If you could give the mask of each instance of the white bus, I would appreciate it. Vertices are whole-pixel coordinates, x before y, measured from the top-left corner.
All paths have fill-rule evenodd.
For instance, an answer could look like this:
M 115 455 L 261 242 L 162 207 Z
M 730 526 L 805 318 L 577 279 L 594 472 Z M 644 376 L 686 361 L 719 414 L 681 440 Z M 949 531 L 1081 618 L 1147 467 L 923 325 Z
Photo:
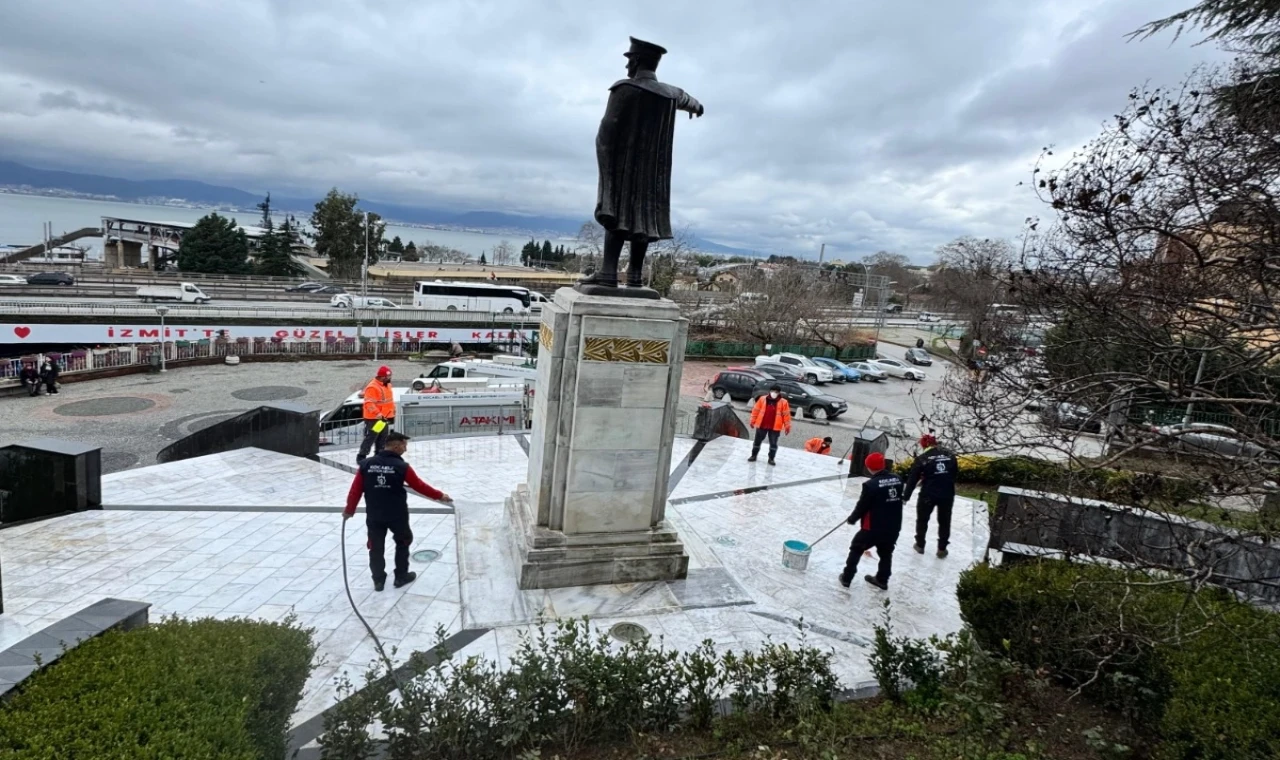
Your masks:
M 436 281 L 416 281 L 414 293 L 414 306 L 419 309 L 457 311 L 480 311 L 505 314 L 528 313 L 530 305 L 530 290 L 512 286 Z

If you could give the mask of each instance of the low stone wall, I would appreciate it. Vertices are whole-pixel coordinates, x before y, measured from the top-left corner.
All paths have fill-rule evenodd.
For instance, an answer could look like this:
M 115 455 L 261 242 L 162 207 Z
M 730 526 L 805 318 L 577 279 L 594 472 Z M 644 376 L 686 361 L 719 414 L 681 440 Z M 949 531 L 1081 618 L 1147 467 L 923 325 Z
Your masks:
M 1280 543 L 1238 531 L 1174 515 L 1093 500 L 1002 486 L 998 492 L 997 510 L 992 518 L 990 547 L 1012 559 L 1021 556 L 1052 555 L 1085 556 L 1198 577 L 1266 602 L 1280 602 Z
M 14 692 L 22 681 L 61 658 L 65 653 L 82 642 L 115 628 L 130 630 L 147 625 L 150 603 L 107 598 L 95 603 L 0 652 L 0 701 L 4 700 Z
M 320 410 L 297 404 L 280 402 L 262 406 L 192 433 L 161 450 L 157 456 L 157 462 L 163 463 L 176 461 L 248 447 L 252 447 L 295 456 L 318 459 L 320 432 Z

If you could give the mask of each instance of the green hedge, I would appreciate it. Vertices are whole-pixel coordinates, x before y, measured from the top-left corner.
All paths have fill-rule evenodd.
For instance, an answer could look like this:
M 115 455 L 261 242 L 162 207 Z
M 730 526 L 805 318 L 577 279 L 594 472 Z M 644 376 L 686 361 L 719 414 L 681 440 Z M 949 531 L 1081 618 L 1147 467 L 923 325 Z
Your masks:
M 1044 490 L 1138 506 L 1172 506 L 1192 504 L 1202 500 L 1205 495 L 1203 484 L 1146 473 L 1100 468 L 1073 468 L 1054 462 L 1026 457 L 989 457 L 977 455 L 965 455 L 958 458 L 959 469 L 957 480 L 961 482 Z M 904 474 L 910 469 L 913 459 L 906 458 L 894 466 L 897 472 Z
M 980 565 L 963 572 L 957 590 L 962 616 L 982 646 L 994 651 L 1007 651 L 1012 658 L 1033 668 L 1044 669 L 1098 701 L 1124 711 L 1159 734 L 1160 742 L 1153 756 L 1165 760 L 1247 760 L 1280 757 L 1280 616 L 1238 601 L 1220 590 L 1191 591 L 1182 584 L 1152 583 L 1154 578 L 1132 571 L 1057 561 L 1019 563 L 999 568 Z
M 21 686 L 21 692 L 0 709 L 0 756 L 7 758 L 167 758 L 237 760 L 285 757 L 288 722 L 299 701 L 315 649 L 310 634 L 290 622 L 272 623 L 243 620 L 173 620 L 127 632 L 112 631 L 82 644 Z

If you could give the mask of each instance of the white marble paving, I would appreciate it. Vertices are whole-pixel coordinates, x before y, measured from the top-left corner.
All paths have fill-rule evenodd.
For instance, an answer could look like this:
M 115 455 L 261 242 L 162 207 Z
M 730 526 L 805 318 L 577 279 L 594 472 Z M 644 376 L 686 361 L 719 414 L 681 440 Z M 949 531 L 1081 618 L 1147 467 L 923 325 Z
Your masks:
M 796 644 L 803 640 L 834 652 L 834 666 L 846 687 L 870 680 L 866 643 L 888 597 L 899 632 L 922 635 L 955 631 L 960 623 L 954 592 L 957 574 L 983 552 L 986 522 L 968 501 L 956 505 L 950 558 L 942 560 L 910 550 L 913 509 L 908 507 L 888 595 L 857 579 L 849 591 L 836 583 L 854 529 L 844 528 L 815 548 L 806 573 L 784 569 L 779 560 L 784 539 L 813 540 L 850 514 L 861 482 L 839 479 L 794 486 L 796 482 L 842 473 L 835 459 L 782 448 L 777 467 L 746 463 L 750 442 L 723 438 L 708 444 L 675 491 L 676 499 L 694 497 L 667 509 L 690 555 L 690 570 L 728 576 L 741 587 L 731 606 L 685 609 L 672 586 L 664 583 L 527 591 L 516 588 L 513 536 L 503 501 L 526 476 L 528 458 L 513 435 L 412 442 L 408 458 L 424 479 L 456 497 L 456 515 L 413 514 L 414 548 L 441 550 L 438 561 L 413 565 L 420 577 L 405 589 L 374 593 L 368 575 L 362 519 L 348 524 L 347 551 L 353 597 L 398 662 L 434 644 L 437 626 L 448 635 L 466 628 L 495 627 L 460 653 L 485 656 L 506 665 L 536 619 L 588 615 L 600 631 L 624 620 L 640 624 L 670 647 L 686 650 L 710 639 L 718 651 L 756 647 L 768 640 Z M 255 450 L 240 451 L 104 477 L 106 501 L 123 506 L 250 507 L 245 511 L 112 510 L 77 514 L 1 530 L 6 612 L 0 616 L 0 640 L 28 634 L 107 596 L 152 602 L 152 620 L 167 615 L 282 619 L 290 614 L 314 630 L 319 653 L 294 722 L 312 717 L 336 702 L 344 677 L 358 683 L 377 653 L 343 593 L 338 515 L 351 475 L 328 465 Z M 671 465 L 677 468 L 694 443 L 677 437 Z M 354 464 L 354 450 L 325 453 L 335 463 Z M 272 506 L 309 507 L 315 511 L 273 513 Z M 774 487 L 746 495 L 741 490 L 762 484 Z M 874 571 L 874 562 L 864 558 L 859 574 Z M 802 620 L 814 629 L 802 634 L 793 621 Z M 725 491 L 740 493 L 718 498 L 696 498 Z
M 767 464 L 767 440 L 756 463 L 747 462 L 752 446 L 751 440 L 722 437 L 708 442 L 671 495 L 676 500 L 713 493 L 762 486 L 773 486 L 819 478 L 837 476 L 848 471 L 847 463 L 842 464 L 836 457 L 816 455 L 800 450 L 780 447 L 774 467 Z M 673 455 L 673 468 L 678 460 Z
M 271 508 L 286 507 L 329 507 L 341 510 L 344 505 L 353 475 L 318 462 L 255 448 L 246 448 L 232 451 L 105 475 L 102 479 L 103 504 L 109 507 L 126 506 L 241 507 Z M 410 494 L 411 507 L 435 507 L 435 503 Z
M 319 649 L 315 668 L 294 722 L 306 719 L 335 702 L 339 677 L 345 672 L 357 680 L 374 657 L 367 633 L 353 613 L 343 590 L 338 513 L 200 512 L 122 511 L 82 513 L 0 530 L 0 555 L 4 556 L 5 614 L 0 616 L 0 640 L 38 630 L 104 597 L 150 601 L 152 621 L 168 615 L 279 620 L 293 613 L 303 626 L 314 628 Z M 353 598 L 388 647 L 400 646 L 396 661 L 403 661 L 410 648 L 428 648 L 438 625 L 453 633 L 461 629 L 452 515 L 411 515 L 416 548 L 441 549 L 441 559 L 426 565 L 412 562 L 421 579 L 405 588 L 374 593 L 369 575 L 362 519 L 349 522 L 346 548 Z
M 446 492 L 458 502 L 501 502 L 527 478 L 528 458 L 515 435 L 492 435 L 426 440 L 409 442 L 405 458 L 424 481 Z M 321 452 L 321 459 L 348 468 L 355 468 L 356 448 Z

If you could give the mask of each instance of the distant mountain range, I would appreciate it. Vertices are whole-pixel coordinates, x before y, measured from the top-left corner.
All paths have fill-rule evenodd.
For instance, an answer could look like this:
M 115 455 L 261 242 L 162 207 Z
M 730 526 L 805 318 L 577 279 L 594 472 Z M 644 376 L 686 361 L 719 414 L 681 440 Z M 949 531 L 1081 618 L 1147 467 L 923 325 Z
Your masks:
M 180 200 L 195 206 L 231 206 L 246 210 L 255 208 L 264 196 L 238 189 L 189 180 L 132 180 L 84 173 L 40 169 L 9 161 L 0 160 L 0 186 L 24 187 L 44 191 L 60 191 L 75 195 L 132 202 L 153 202 L 163 199 Z M 553 233 L 567 236 L 576 234 L 584 220 L 562 217 L 516 214 L 497 211 L 472 211 L 462 212 L 392 204 L 361 199 L 360 208 L 377 213 L 390 222 L 434 225 L 485 230 L 516 230 L 532 234 Z M 292 198 L 272 195 L 272 206 L 282 210 L 309 211 L 320 198 Z M 699 239 L 695 242 L 701 250 L 713 253 L 749 254 L 750 252 Z

